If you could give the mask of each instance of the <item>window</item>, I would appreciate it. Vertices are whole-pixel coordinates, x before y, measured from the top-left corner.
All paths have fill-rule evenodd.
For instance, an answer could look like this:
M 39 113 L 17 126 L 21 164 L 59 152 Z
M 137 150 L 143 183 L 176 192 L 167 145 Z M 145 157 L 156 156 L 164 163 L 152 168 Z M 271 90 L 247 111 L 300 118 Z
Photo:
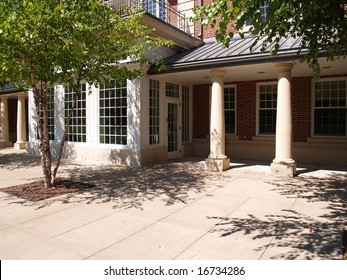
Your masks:
M 179 98 L 179 85 L 170 83 L 166 83 L 166 96 L 168 97 Z
M 68 130 L 67 141 L 76 142 L 86 142 L 86 84 L 81 84 L 81 94 L 76 96 L 76 105 L 73 111 L 73 113 Z M 70 109 L 72 105 L 75 93 L 73 88 L 69 86 L 65 86 L 65 123 L 66 123 L 69 115 Z
M 224 104 L 225 124 L 225 133 L 228 134 L 235 134 L 236 120 L 236 88 L 234 87 L 225 87 L 224 90 Z
M 55 125 L 54 124 L 54 97 L 55 91 L 54 87 L 49 87 L 47 90 L 47 112 L 48 124 L 48 128 L 49 140 L 53 140 L 55 139 L 54 130 Z M 40 104 L 40 117 L 42 120 L 43 122 L 43 115 L 42 104 Z M 37 131 L 37 139 L 41 138 L 39 136 L 38 129 Z M 44 130 L 44 125 L 43 128 L 43 133 L 45 133 Z
M 260 6 L 262 21 L 265 21 L 267 18 L 268 13 L 269 5 L 268 1 L 265 1 L 263 5 Z
M 259 102 L 258 123 L 258 130 L 259 134 L 264 135 L 274 135 L 276 132 L 276 119 L 277 97 L 277 83 L 273 83 L 271 84 L 264 84 L 258 85 Z
M 185 142 L 189 142 L 190 140 L 190 120 L 189 116 L 190 114 L 190 100 L 189 87 L 185 86 L 182 86 L 182 141 Z
M 159 144 L 160 123 L 160 98 L 159 81 L 150 79 L 149 82 L 149 136 L 149 143 L 150 145 Z
M 49 140 L 54 140 L 54 99 L 55 91 L 54 87 L 50 87 L 52 88 L 48 88 L 48 92 L 47 107 L 48 122 L 48 126 Z
M 261 13 L 261 17 L 262 21 L 266 21 L 268 14 L 269 9 L 269 5 L 268 1 L 265 1 L 263 5 L 260 5 L 259 9 Z M 249 27 L 251 24 L 251 22 L 247 20 L 245 25 Z
M 126 79 L 118 83 L 117 84 L 115 80 L 111 80 L 109 85 L 100 85 L 99 100 L 99 127 L 100 143 L 109 144 L 114 144 L 127 145 L 127 83 Z
M 314 136 L 347 136 L 347 91 L 346 80 L 328 80 L 324 81 L 315 82 L 314 87 Z
M 143 4 L 143 9 L 148 12 L 148 13 L 157 17 L 163 20 L 165 20 L 166 10 L 166 0 L 144 0 L 142 6 Z

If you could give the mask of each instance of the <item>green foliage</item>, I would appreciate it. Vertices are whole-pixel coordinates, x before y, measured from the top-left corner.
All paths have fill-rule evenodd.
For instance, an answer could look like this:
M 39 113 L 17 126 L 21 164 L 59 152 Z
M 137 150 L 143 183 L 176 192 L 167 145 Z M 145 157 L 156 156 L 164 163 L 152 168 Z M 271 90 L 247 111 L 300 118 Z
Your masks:
M 38 120 L 38 130 L 40 139 L 41 159 L 46 187 L 54 186 L 55 177 L 58 169 L 69 122 L 72 116 L 77 96 L 81 90 L 81 83 L 86 82 L 90 84 L 107 84 L 110 79 L 120 80 L 127 79 L 134 79 L 143 74 L 142 65 L 147 62 L 146 52 L 151 49 L 153 53 L 162 46 L 171 45 L 169 42 L 153 35 L 153 30 L 141 23 L 142 13 L 135 13 L 130 10 L 121 12 L 114 9 L 98 0 L 1 0 L 0 5 L 0 84 L 10 83 L 25 89 L 32 88 L 33 92 Z M 67 122 L 63 139 L 61 143 L 56 167 L 52 173 L 48 123 L 47 103 L 49 84 L 68 84 L 73 88 L 75 93 Z M 123 63 L 126 58 L 128 63 Z
M 216 37 L 217 41 L 222 42 L 224 46 L 228 47 L 233 36 L 237 33 L 244 37 L 243 27 L 247 24 L 251 24 L 251 28 L 246 31 L 257 38 L 252 47 L 261 42 L 263 51 L 267 46 L 271 46 L 271 54 L 275 54 L 278 51 L 280 39 L 290 36 L 295 38 L 301 37 L 302 43 L 298 53 L 303 52 L 307 52 L 305 59 L 313 69 L 315 76 L 319 75 L 320 67 L 317 59 L 323 54 L 329 61 L 346 55 L 347 43 L 347 5 L 345 0 L 293 0 L 289 1 L 279 0 L 268 0 L 269 6 L 269 11 L 265 20 L 262 20 L 260 6 L 264 5 L 264 0 L 219 0 L 205 6 L 195 8 L 193 20 L 197 21 L 202 19 L 202 25 L 206 27 L 213 26 L 216 28 Z M 216 22 L 219 22 L 218 26 L 214 26 Z
M 53 83 L 59 82 L 75 84 L 76 78 L 92 83 L 100 83 L 112 77 L 114 79 L 135 78 L 142 74 L 140 67 L 129 69 L 119 62 L 128 56 L 133 63 L 142 64 L 147 62 L 144 51 L 157 48 L 169 43 L 151 35 L 152 30 L 140 23 L 141 14 L 128 11 L 129 16 L 121 16 L 118 11 L 96 0 L 2 0 L 0 6 L 0 82 L 13 82 L 24 81 L 30 88 L 33 81 L 40 81 L 44 79 Z

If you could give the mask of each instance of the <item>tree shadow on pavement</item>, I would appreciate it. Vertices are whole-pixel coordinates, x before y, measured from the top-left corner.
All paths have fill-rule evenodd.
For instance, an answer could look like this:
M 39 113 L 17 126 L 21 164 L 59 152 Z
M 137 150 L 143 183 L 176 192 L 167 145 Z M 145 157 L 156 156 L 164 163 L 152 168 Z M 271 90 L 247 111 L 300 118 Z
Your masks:
M 0 169 L 15 170 L 21 168 L 27 168 L 34 167 L 40 165 L 40 157 L 36 157 L 23 153 L 8 153 L 4 154 L 0 152 Z
M 296 177 L 288 179 L 274 179 L 266 183 L 273 185 L 272 190 L 296 201 L 291 209 L 281 209 L 281 213 L 276 213 L 259 218 L 256 213 L 248 213 L 247 218 L 240 218 L 230 217 L 225 218 L 219 217 L 209 217 L 210 219 L 223 220 L 215 226 L 212 232 L 222 237 L 233 236 L 233 234 L 240 234 L 249 235 L 251 240 L 264 239 L 272 240 L 265 245 L 258 246 L 255 250 L 263 252 L 261 258 L 270 259 L 341 259 L 342 255 L 342 229 L 347 223 L 347 172 L 330 172 L 329 176 L 323 178 L 307 177 Z
M 69 178 L 83 182 L 95 185 L 94 188 L 80 192 L 77 194 L 70 194 L 60 198 L 45 201 L 42 206 L 46 206 L 58 200 L 68 203 L 81 202 L 88 204 L 112 203 L 114 208 L 127 208 L 132 207 L 141 208 L 145 201 L 152 200 L 159 198 L 168 206 L 177 203 L 187 203 L 195 198 L 189 197 L 193 193 L 197 194 L 206 192 L 210 187 L 205 185 L 207 181 L 213 179 L 217 180 L 224 176 L 218 173 L 212 173 L 205 170 L 204 162 L 184 160 L 186 161 L 171 162 L 144 167 L 125 167 L 109 165 L 90 166 L 76 165 L 72 168 L 66 170 Z

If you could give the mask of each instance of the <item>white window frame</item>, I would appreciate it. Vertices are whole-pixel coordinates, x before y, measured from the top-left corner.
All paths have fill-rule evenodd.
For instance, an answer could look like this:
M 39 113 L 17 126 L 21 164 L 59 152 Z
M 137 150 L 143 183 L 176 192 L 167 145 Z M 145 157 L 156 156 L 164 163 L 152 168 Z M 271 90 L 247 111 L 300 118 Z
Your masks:
M 322 78 L 317 81 L 312 80 L 311 87 L 311 136 L 313 138 L 317 138 L 342 139 L 346 139 L 347 137 L 347 131 L 345 136 L 323 135 L 315 135 L 315 108 L 316 110 L 315 101 L 315 86 L 316 82 L 321 82 L 330 81 L 328 82 L 337 81 L 346 81 L 346 87 L 347 85 L 347 77 L 333 77 L 331 78 Z M 346 102 L 346 106 L 344 107 L 338 107 L 341 108 L 346 108 L 347 111 L 347 100 Z M 347 97 L 347 86 L 346 88 L 346 99 Z M 336 107 L 330 107 L 333 108 L 338 108 Z
M 269 5 L 268 1 L 265 0 L 263 5 L 260 6 L 260 8 L 261 10 L 265 8 L 266 6 L 267 3 L 266 17 L 267 17 L 269 6 Z M 242 29 L 241 31 L 244 32 L 248 32 L 250 28 L 253 25 L 249 24 L 245 24 Z M 263 16 L 263 10 L 262 12 L 262 18 Z
M 149 141 L 149 145 L 152 146 L 159 145 L 161 140 L 161 124 L 160 126 L 161 118 L 161 102 L 160 85 L 160 81 L 155 79 L 149 79 L 149 133 L 148 137 Z M 157 107 L 151 107 L 151 92 L 152 89 L 157 91 L 158 97 L 156 98 L 158 102 Z M 158 136 L 158 141 L 155 143 L 151 143 L 151 140 L 154 135 L 150 133 L 151 129 L 150 128 L 152 127 L 157 127 L 158 129 L 158 133 L 157 138 Z M 151 115 L 151 111 L 150 110 L 151 108 L 154 109 L 158 109 L 158 115 Z M 157 83 L 158 87 L 157 88 L 153 88 L 151 87 L 151 83 L 152 81 L 156 83 Z M 157 119 L 157 121 L 156 125 L 151 125 L 151 119 Z
M 76 106 L 73 113 L 76 114 L 77 110 L 80 110 L 79 103 L 84 101 L 85 103 L 84 112 L 85 110 L 85 116 L 83 117 L 79 116 L 73 115 L 71 121 L 73 122 L 74 120 L 81 119 L 81 121 L 84 117 L 85 122 L 85 124 L 79 125 L 78 124 L 75 126 L 83 128 L 84 125 L 85 127 L 85 133 L 77 133 L 76 135 L 79 137 L 85 137 L 85 141 L 72 141 L 68 139 L 71 134 L 68 130 L 66 142 L 75 143 L 87 143 L 87 94 L 88 84 L 84 83 L 80 85 L 82 88 L 83 84 L 85 88 L 84 92 L 81 88 L 81 95 L 83 92 L 85 95 L 85 99 L 80 101 L 78 96 L 76 102 Z M 72 99 L 69 102 L 69 107 L 65 109 L 66 101 L 66 95 L 67 93 L 66 88 L 70 86 L 68 85 L 67 84 L 64 88 L 64 127 L 67 118 L 66 114 L 66 110 L 68 110 L 67 114 L 69 113 L 70 109 L 70 102 L 72 102 Z M 71 122 L 68 129 L 70 130 L 72 126 Z M 72 98 L 73 97 L 73 92 L 69 92 L 68 94 L 72 94 Z
M 55 135 L 56 127 L 55 122 L 56 118 L 56 114 L 55 112 L 56 106 L 55 104 L 56 100 L 55 96 L 56 90 L 55 86 L 48 86 L 47 89 L 47 109 L 48 127 L 49 141 L 53 142 L 57 140 Z M 36 138 L 36 139 L 40 140 L 38 128 L 40 116 L 37 116 Z M 39 110 L 41 116 L 41 114 L 43 115 L 42 105 L 40 102 L 41 107 Z M 52 89 L 53 91 L 53 96 L 52 93 Z
M 269 81 L 267 82 L 260 82 L 256 84 L 256 135 L 258 136 L 271 137 L 275 136 L 276 133 L 272 134 L 268 134 L 260 133 L 260 114 L 259 116 L 260 110 L 260 86 L 267 85 L 274 85 L 278 86 L 278 81 Z M 276 114 L 277 112 L 277 105 L 276 107 Z
M 225 105 L 225 89 L 230 88 L 234 88 L 235 92 L 235 99 L 234 101 L 235 105 L 234 109 L 230 110 L 231 111 L 235 111 L 235 129 L 234 133 L 230 134 L 225 131 L 225 134 L 228 136 L 233 136 L 237 135 L 237 85 L 235 84 L 226 84 L 228 85 L 224 85 L 223 90 L 223 97 L 224 101 L 223 106 L 224 110 L 224 117 L 226 112 Z M 225 122 L 225 127 L 226 127 L 226 123 Z M 224 122 L 225 121 L 225 117 L 224 118 Z
M 128 104 L 128 91 L 129 89 L 127 80 L 125 80 L 126 95 L 125 98 L 127 102 L 126 107 L 125 105 L 126 110 L 126 114 L 125 115 L 127 119 L 126 131 L 126 139 L 125 144 L 123 143 L 117 143 L 117 136 L 121 136 L 119 137 L 125 136 L 121 134 L 119 135 L 116 134 L 117 126 L 116 121 L 114 126 L 115 130 L 115 131 L 114 135 L 115 139 L 114 143 L 104 143 L 100 141 L 101 134 L 100 131 L 100 127 L 101 125 L 100 120 L 102 116 L 101 117 L 100 110 L 102 109 L 100 106 L 101 94 L 100 94 L 102 90 L 99 86 L 98 91 L 99 91 L 98 98 L 98 127 L 98 141 L 97 141 L 100 145 L 104 145 L 108 146 L 112 145 L 122 147 L 124 147 L 128 145 L 128 133 L 129 129 L 128 127 L 129 123 L 128 116 L 128 109 L 129 111 Z M 110 87 L 107 87 L 107 90 L 111 90 L 124 89 L 124 87 L 122 87 L 118 88 L 116 83 L 114 88 Z M 115 101 L 115 113 L 114 118 L 118 117 L 117 116 L 116 109 L 116 98 Z M 109 132 L 108 134 L 104 133 L 105 136 L 113 134 Z M 112 108 L 110 104 L 109 107 L 102 107 L 105 108 Z M 122 128 L 123 124 L 119 126 Z M 104 127 L 107 124 L 103 124 Z M 106 115 L 105 118 L 106 120 Z
M 175 83 L 171 82 L 166 82 L 165 85 L 165 94 L 166 98 L 169 98 L 180 99 L 180 92 L 181 88 L 180 84 Z M 172 96 L 171 97 L 171 92 L 174 95 Z M 167 87 L 170 86 L 169 88 Z

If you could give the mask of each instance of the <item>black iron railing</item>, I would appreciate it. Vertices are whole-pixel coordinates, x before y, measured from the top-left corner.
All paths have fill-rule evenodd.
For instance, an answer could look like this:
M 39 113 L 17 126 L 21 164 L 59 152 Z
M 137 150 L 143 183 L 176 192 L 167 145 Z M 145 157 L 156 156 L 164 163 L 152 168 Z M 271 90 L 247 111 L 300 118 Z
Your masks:
M 104 0 L 104 3 L 111 5 L 114 8 L 120 11 L 124 11 L 125 9 L 130 8 L 137 10 L 137 9 L 141 9 L 163 21 L 189 34 L 190 33 L 188 25 L 188 20 L 183 13 L 182 13 L 175 8 L 170 5 L 166 0 Z

